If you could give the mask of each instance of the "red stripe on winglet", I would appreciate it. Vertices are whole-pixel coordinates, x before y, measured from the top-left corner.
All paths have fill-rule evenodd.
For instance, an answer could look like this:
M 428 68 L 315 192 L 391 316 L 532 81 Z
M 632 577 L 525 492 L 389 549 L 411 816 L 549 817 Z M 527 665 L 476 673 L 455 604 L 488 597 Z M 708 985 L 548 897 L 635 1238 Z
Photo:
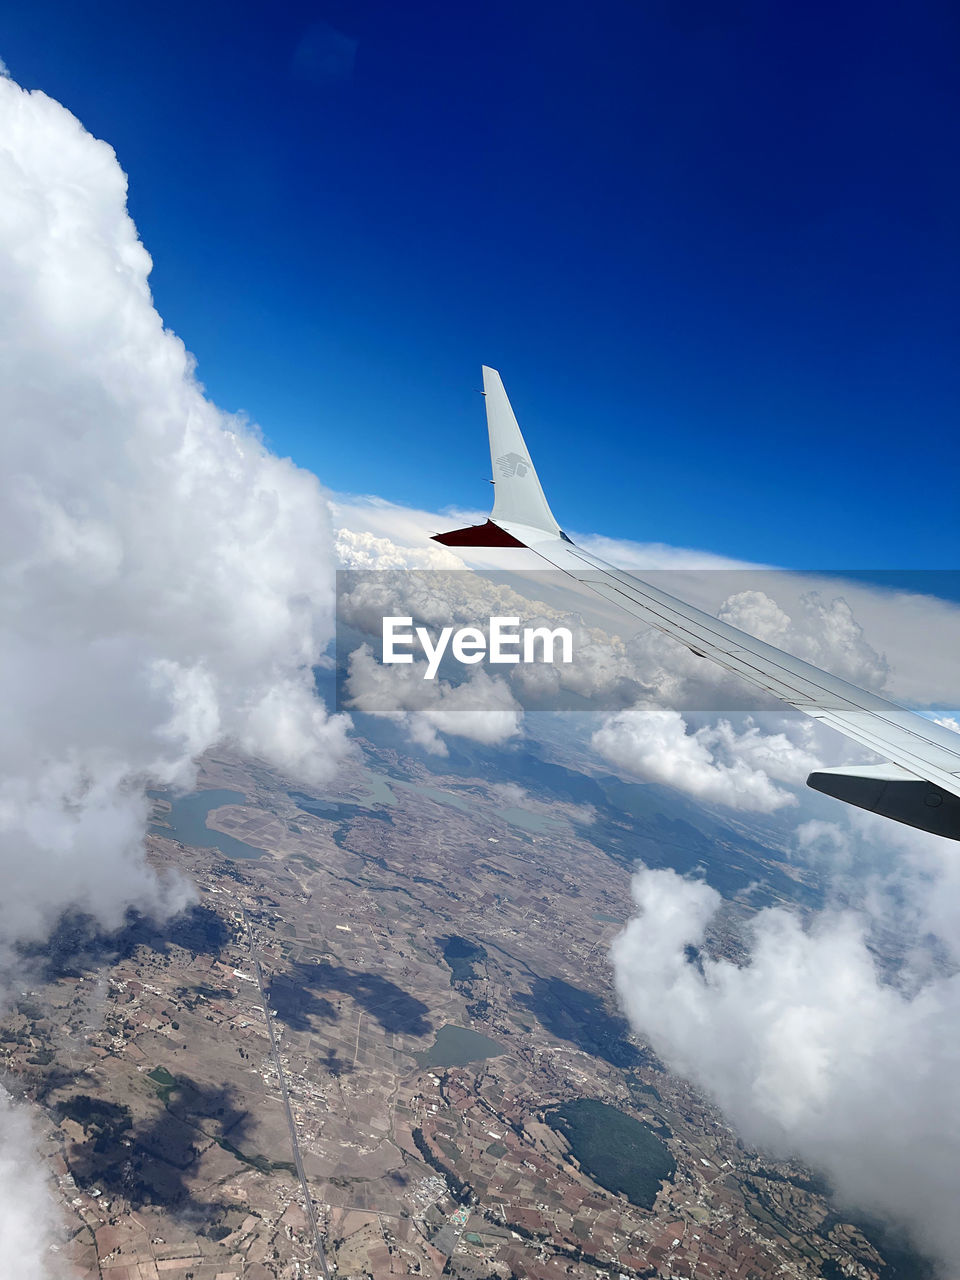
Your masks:
M 525 545 L 489 519 L 482 525 L 470 526 L 457 530 L 435 535 L 431 539 L 448 546 L 500 547 L 523 548 Z

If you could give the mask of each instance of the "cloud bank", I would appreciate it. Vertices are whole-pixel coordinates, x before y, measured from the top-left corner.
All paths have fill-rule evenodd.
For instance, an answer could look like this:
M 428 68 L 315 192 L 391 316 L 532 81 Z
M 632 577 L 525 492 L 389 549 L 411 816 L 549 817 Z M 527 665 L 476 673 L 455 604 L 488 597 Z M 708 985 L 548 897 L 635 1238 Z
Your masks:
M 890 667 L 885 655 L 879 653 L 868 643 L 864 631 L 847 600 L 839 596 L 827 600 L 817 591 L 804 592 L 800 598 L 800 621 L 795 621 L 767 593 L 757 590 L 745 590 L 728 597 L 717 614 L 722 620 L 802 659 L 865 688 L 881 691 L 889 679 Z
M 345 750 L 346 718 L 329 716 L 315 697 L 311 670 L 333 633 L 332 534 L 326 500 L 314 476 L 270 454 L 246 424 L 222 412 L 204 396 L 187 350 L 156 313 L 148 286 L 151 261 L 126 210 L 126 180 L 109 145 L 92 138 L 60 104 L 0 76 L 0 385 L 3 389 L 3 431 L 0 435 L 0 583 L 5 605 L 0 644 L 0 961 L 10 961 L 15 943 L 44 937 L 65 907 L 78 907 L 113 928 L 131 905 L 158 914 L 178 909 L 190 892 L 181 882 L 161 882 L 143 859 L 146 784 L 190 786 L 198 753 L 224 740 L 313 782 L 328 776 Z M 6 1160 L 0 1167 L 0 1258 L 19 1255 L 28 1207 L 30 1240 L 49 1216 L 31 1175 Z M 15 1151 L 19 1122 L 3 1103 L 2 1125 Z M 28 1265 L 41 1274 L 39 1254 Z
M 642 870 L 632 882 L 638 913 L 614 943 L 612 954 L 618 993 L 631 1022 L 671 1067 L 699 1083 L 716 1101 L 748 1142 L 782 1155 L 796 1155 L 826 1174 L 841 1200 L 909 1230 L 917 1246 L 947 1264 L 960 1255 L 960 1228 L 954 1208 L 960 1191 L 960 1125 L 956 1104 L 956 1082 L 960 1065 L 960 975 L 957 971 L 956 872 L 934 838 L 907 831 L 888 837 L 898 860 L 891 879 L 874 885 L 857 909 L 825 911 L 806 923 L 782 908 L 760 911 L 751 924 L 747 964 L 712 958 L 703 943 L 722 900 L 710 886 L 667 871 Z M 799 841 L 802 850 L 870 857 L 871 847 L 888 839 L 877 819 L 855 814 L 849 829 L 820 822 L 804 824 Z M 879 937 L 913 940 L 894 979 L 877 959 Z M 939 963 L 929 964 L 930 931 L 936 931 Z
M 775 784 L 774 779 L 796 784 L 802 783 L 810 771 L 821 766 L 817 757 L 809 749 L 797 745 L 785 733 L 765 734 L 752 722 L 739 734 L 725 718 L 691 732 L 678 710 L 643 703 L 609 717 L 592 736 L 592 746 L 609 761 L 648 780 L 667 784 L 704 802 L 722 804 L 738 810 L 768 813 L 797 803 L 796 796 Z
M 475 668 L 469 677 L 456 684 L 440 679 L 424 680 L 425 662 L 420 661 L 402 665 L 383 665 L 375 657 L 368 644 L 363 644 L 350 655 L 346 687 L 350 697 L 350 706 L 367 715 L 387 719 L 403 727 L 410 741 L 433 755 L 446 756 L 449 750 L 441 734 L 464 738 L 490 746 L 500 745 L 519 734 L 523 713 L 506 681 Z
M 162 892 L 140 859 L 144 781 L 189 786 L 197 754 L 226 739 L 289 770 L 313 778 L 327 776 L 343 749 L 345 721 L 329 718 L 314 695 L 311 668 L 333 634 L 332 535 L 324 496 L 314 476 L 268 453 L 253 432 L 206 400 L 182 341 L 162 326 L 147 285 L 151 262 L 126 211 L 126 180 L 110 147 L 88 135 L 63 106 L 0 81 L 0 316 L 4 397 L 0 563 L 7 621 L 0 639 L 0 691 L 5 711 L 0 727 L 0 858 L 6 889 L 0 909 L 0 939 L 40 936 L 66 903 L 81 905 L 111 925 L 130 901 L 157 905 Z
M 0 1265 L 16 1258 L 17 1276 L 25 1280 L 68 1280 L 69 1273 L 54 1250 L 63 1243 L 63 1235 L 59 1209 L 38 1163 L 35 1132 L 26 1111 L 13 1105 L 7 1093 L 0 1087 Z

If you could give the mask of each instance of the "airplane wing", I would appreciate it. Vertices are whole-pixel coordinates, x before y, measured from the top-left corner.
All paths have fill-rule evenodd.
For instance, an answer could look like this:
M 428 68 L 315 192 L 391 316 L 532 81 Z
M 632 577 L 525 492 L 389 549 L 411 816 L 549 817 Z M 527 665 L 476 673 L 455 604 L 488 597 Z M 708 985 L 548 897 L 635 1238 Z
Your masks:
M 562 531 L 549 507 L 498 372 L 484 366 L 483 378 L 495 489 L 494 509 L 486 524 L 435 536 L 446 546 L 523 546 L 629 615 L 677 639 L 689 649 L 870 749 L 888 763 L 819 770 L 808 777 L 808 786 L 847 802 L 949 838 L 960 839 L 960 734 L 819 669 L 704 612 L 577 547 Z

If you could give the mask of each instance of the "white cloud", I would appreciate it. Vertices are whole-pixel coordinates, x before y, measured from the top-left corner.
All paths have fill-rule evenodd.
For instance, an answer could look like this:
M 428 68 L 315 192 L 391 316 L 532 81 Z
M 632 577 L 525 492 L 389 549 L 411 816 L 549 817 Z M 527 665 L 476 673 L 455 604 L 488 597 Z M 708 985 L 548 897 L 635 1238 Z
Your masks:
M 591 804 L 580 805 L 570 802 L 559 801 L 554 795 L 547 800 L 539 800 L 520 785 L 513 783 L 496 783 L 489 788 L 490 794 L 500 805 L 509 808 L 517 808 L 552 819 L 563 817 L 570 822 L 582 825 L 592 825 L 597 817 L 595 808 Z
M 889 674 L 886 659 L 871 647 L 845 598 L 837 596 L 827 601 L 816 591 L 805 591 L 793 601 L 790 614 L 765 592 L 753 589 L 728 593 L 717 603 L 696 599 L 700 576 L 684 574 L 656 584 L 715 613 L 718 617 L 745 632 L 867 688 L 882 690 Z M 692 653 L 685 645 L 650 627 L 620 628 L 629 638 L 625 648 L 637 683 L 654 700 L 687 710 L 740 710 L 774 708 L 782 704 L 711 662 Z M 717 574 L 714 582 L 728 587 L 735 584 L 740 574 Z M 787 575 L 778 575 L 777 580 L 786 595 L 797 591 Z M 889 610 L 895 607 L 892 599 L 886 603 Z
M 147 283 L 151 262 L 126 211 L 126 181 L 109 146 L 94 139 L 57 102 L 4 80 L 0 82 L 0 317 L 5 404 L 0 515 L 1 569 L 7 622 L 0 640 L 0 768 L 0 862 L 6 888 L 0 908 L 0 943 L 42 935 L 65 905 L 79 905 L 113 925 L 131 902 L 157 910 L 183 902 L 183 889 L 159 884 L 142 859 L 145 781 L 190 785 L 196 755 L 224 738 L 313 781 L 328 774 L 344 751 L 345 720 L 328 718 L 314 695 L 310 668 L 332 635 L 332 536 L 325 498 L 315 478 L 268 453 L 252 432 L 207 401 L 194 377 L 192 358 L 155 312 Z
M 911 705 L 932 705 L 949 710 L 956 695 L 956 652 L 960 639 L 960 607 L 930 594 L 890 590 L 862 581 L 767 569 L 699 551 L 574 534 L 582 547 L 636 573 L 660 588 L 840 676 Z M 452 567 L 454 563 L 510 571 L 512 585 L 548 619 L 582 628 L 573 664 L 562 669 L 514 670 L 510 676 L 521 694 L 534 695 L 541 706 L 553 694 L 574 693 L 599 705 L 622 706 L 642 696 L 687 710 L 744 711 L 776 706 L 776 702 L 656 630 L 627 617 L 609 603 L 578 587 L 527 550 L 443 549 L 429 541 L 430 532 L 484 520 L 483 513 L 459 511 L 440 513 L 411 510 L 379 499 L 336 496 L 332 508 L 346 562 L 357 567 L 377 567 L 381 555 L 387 567 Z M 850 749 L 838 734 L 822 731 L 832 763 L 847 760 Z M 927 586 L 936 591 L 937 575 L 929 575 Z
M 64 1241 L 59 1212 L 50 1186 L 43 1175 L 36 1153 L 36 1136 L 26 1111 L 13 1105 L 7 1093 L 0 1087 L 0 1260 L 8 1264 L 15 1258 L 17 1280 L 67 1280 L 67 1268 L 59 1262 L 57 1251 Z
M 336 529 L 336 551 L 340 566 L 345 569 L 388 571 L 415 569 L 422 570 L 463 570 L 463 563 L 444 546 L 430 542 L 422 546 L 408 546 L 399 544 L 390 537 L 367 530 L 358 530 L 341 526 Z M 337 518 L 344 519 L 344 513 L 336 507 L 332 506 Z
M 890 672 L 888 660 L 870 645 L 847 600 L 839 596 L 826 601 L 819 591 L 805 592 L 800 598 L 801 613 L 798 620 L 791 619 L 765 591 L 747 590 L 732 595 L 725 601 L 718 614 L 722 620 L 832 673 L 866 688 L 881 690 L 887 682 Z
M 609 716 L 592 737 L 592 746 L 615 765 L 653 781 L 670 785 L 705 802 L 722 804 L 738 810 L 766 812 L 797 804 L 794 795 L 774 785 L 770 778 L 792 783 L 802 782 L 819 761 L 811 752 L 791 741 L 785 733 L 763 734 L 757 726 L 749 723 L 744 731 L 738 734 L 727 720 L 691 732 L 679 711 L 650 704 L 641 704 Z
M 662 543 L 639 543 L 628 540 L 610 538 L 602 535 L 576 533 L 571 535 L 574 541 L 585 550 L 619 568 L 642 571 L 679 570 L 733 570 L 749 568 L 755 569 L 759 566 L 703 550 L 673 547 Z
M 388 719 L 404 727 L 411 741 L 434 754 L 445 755 L 449 752 L 440 734 L 463 737 L 487 745 L 499 745 L 520 734 L 522 711 L 505 681 L 475 667 L 470 676 L 456 685 L 440 679 L 424 680 L 425 662 L 384 666 L 378 662 L 369 646 L 364 643 L 350 655 L 347 685 L 351 706 L 370 716 Z
M 793 717 L 789 719 L 790 735 L 783 731 L 766 733 L 748 717 L 741 733 L 736 731 L 729 720 L 719 720 L 716 725 L 706 726 L 697 731 L 697 738 L 713 753 L 714 757 L 732 763 L 740 762 L 779 781 L 794 785 L 804 785 L 809 773 L 822 767 L 822 762 L 812 748 L 815 726 L 811 721 Z
M 847 870 L 852 863 L 853 851 L 849 831 L 838 823 L 813 819 L 798 825 L 795 834 L 796 848 L 808 865 L 817 866 L 833 874 Z
M 453 552 L 430 540 L 433 534 L 473 524 L 482 524 L 487 518 L 487 511 L 451 507 L 434 512 L 411 508 L 371 495 L 336 494 L 331 497 L 331 515 L 339 534 L 349 532 L 342 543 L 346 567 L 390 568 L 395 567 L 489 567 L 520 572 L 545 570 L 544 562 L 528 549 L 509 549 L 457 547 Z M 702 550 L 671 547 L 661 543 L 639 543 L 596 535 L 572 534 L 577 545 L 619 567 L 650 572 L 669 570 L 730 571 L 758 567 Z M 369 538 L 385 538 L 388 556 L 400 551 L 424 552 L 445 557 L 443 563 L 406 562 L 401 566 L 381 562 L 365 554 Z M 481 436 L 484 428 L 479 420 L 476 427 Z
M 191 785 L 197 753 L 223 739 L 314 782 L 330 774 L 345 751 L 346 718 L 330 718 L 315 697 L 311 669 L 333 634 L 333 537 L 325 498 L 315 477 L 268 453 L 253 431 L 206 400 L 182 341 L 162 326 L 147 285 L 151 262 L 126 211 L 126 181 L 110 146 L 91 137 L 62 105 L 0 77 L 0 376 L 4 390 L 4 428 L 0 445 L 0 577 L 5 619 L 0 637 L 0 958 L 9 961 L 14 942 L 44 937 L 65 907 L 80 907 L 111 928 L 131 905 L 160 914 L 180 908 L 190 895 L 184 882 L 159 880 L 143 858 L 147 784 Z M 20 1249 L 38 1276 L 43 1264 L 31 1251 L 35 1225 L 20 1218 L 35 1197 L 30 1169 L 24 1168 L 21 1195 L 0 1193 L 0 1219 L 12 1256 Z M 20 1122 L 5 1111 L 3 1125 L 16 1136 Z
M 955 897 L 956 875 L 932 839 L 908 832 L 903 847 L 912 849 L 914 864 L 908 873 L 899 872 L 867 911 L 825 911 L 805 925 L 782 908 L 761 911 L 751 924 L 749 962 L 741 967 L 700 950 L 698 965 L 689 962 L 689 947 L 701 948 L 722 899 L 703 882 L 685 880 L 672 871 L 642 871 L 634 878 L 633 893 L 639 911 L 611 949 L 617 988 L 631 1023 L 671 1067 L 691 1077 L 715 1099 L 748 1142 L 782 1155 L 796 1155 L 827 1175 L 842 1201 L 909 1229 L 919 1247 L 952 1264 L 960 1251 L 960 1228 L 954 1208 L 960 1191 L 960 1127 L 956 1120 L 956 1081 L 960 1065 L 960 974 L 906 966 L 903 984 L 885 981 L 875 958 L 875 933 L 903 914 L 895 899 L 912 895 L 911 937 L 932 926 L 956 929 L 956 912 L 937 918 L 938 902 Z M 806 823 L 800 840 L 825 855 L 833 845 L 846 861 L 850 844 L 878 838 L 878 821 L 865 814 L 850 831 L 827 830 L 832 824 Z
M 344 558 L 346 567 L 392 568 L 396 566 L 372 560 L 368 567 L 364 548 L 367 538 L 384 539 L 392 552 L 413 550 L 443 557 L 444 563 L 436 567 L 463 568 L 464 557 L 430 540 L 433 534 L 473 523 L 482 523 L 486 516 L 477 512 L 451 509 L 444 512 L 431 512 L 405 506 L 371 495 L 334 494 L 329 500 L 332 521 L 339 534 L 344 534 Z M 400 567 L 435 567 L 432 563 L 425 566 L 404 562 Z
M 505 584 L 500 584 L 481 574 L 458 570 L 448 571 L 413 572 L 389 568 L 383 571 L 343 575 L 338 606 L 340 619 L 374 636 L 381 637 L 383 616 L 412 616 L 417 622 L 435 627 L 451 624 L 478 626 L 487 631 L 490 617 L 521 614 L 530 622 L 530 601 Z M 394 552 L 387 549 L 387 558 L 393 559 Z M 401 549 L 400 554 L 417 554 Z

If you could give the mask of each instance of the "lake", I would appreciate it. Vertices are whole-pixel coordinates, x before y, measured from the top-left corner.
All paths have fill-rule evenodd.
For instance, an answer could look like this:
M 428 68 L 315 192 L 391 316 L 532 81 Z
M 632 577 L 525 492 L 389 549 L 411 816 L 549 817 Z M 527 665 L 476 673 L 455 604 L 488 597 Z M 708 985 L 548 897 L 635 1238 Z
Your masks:
M 496 814 L 506 822 L 523 830 L 535 834 L 547 834 L 562 829 L 563 821 L 548 814 L 541 814 L 520 807 L 512 806 L 494 810 Z
M 368 790 L 367 795 L 360 798 L 360 803 L 366 805 L 383 804 L 392 806 L 396 805 L 397 801 L 386 777 L 366 769 L 364 777 Z
M 505 1048 L 487 1037 L 468 1028 L 446 1023 L 436 1033 L 434 1044 L 427 1049 L 413 1054 L 421 1068 L 436 1067 L 461 1066 L 505 1053 Z
M 454 808 L 462 812 L 471 813 L 476 809 L 476 801 L 473 796 L 460 794 L 420 782 L 404 782 L 398 780 L 398 784 L 408 790 L 413 791 L 428 798 L 441 805 Z
M 651 1210 L 663 1180 L 672 1180 L 676 1170 L 676 1163 L 668 1147 L 648 1125 L 599 1100 L 580 1098 L 550 1109 L 544 1115 L 550 1127 L 564 1135 L 583 1171 L 601 1186 L 617 1194 L 622 1192 L 632 1203 Z
M 165 792 L 149 791 L 150 798 L 163 800 L 171 805 L 170 811 L 157 813 L 165 825 L 154 823 L 149 828 L 151 833 L 175 839 L 185 845 L 202 848 L 215 848 L 230 859 L 256 859 L 266 856 L 266 851 L 246 843 L 234 837 L 208 827 L 206 820 L 209 812 L 226 805 L 245 805 L 248 801 L 244 794 L 231 790 L 213 789 L 177 796 Z

